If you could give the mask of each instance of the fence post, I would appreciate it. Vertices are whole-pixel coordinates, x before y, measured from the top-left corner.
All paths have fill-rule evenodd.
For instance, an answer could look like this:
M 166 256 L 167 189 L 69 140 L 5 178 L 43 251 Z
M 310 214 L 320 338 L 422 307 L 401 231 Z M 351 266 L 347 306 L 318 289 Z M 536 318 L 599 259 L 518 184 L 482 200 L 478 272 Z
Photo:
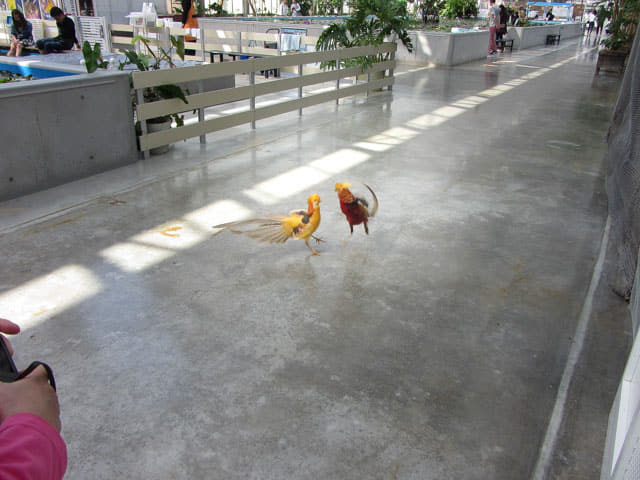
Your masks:
M 254 70 L 251 72 L 249 77 L 251 89 L 250 107 L 251 115 L 251 127 L 254 131 L 256 129 L 255 112 L 256 101 L 255 100 L 255 63 L 252 59 L 251 63 L 254 65 Z
M 204 35 L 205 37 L 205 30 L 204 28 L 200 28 L 200 40 L 202 55 L 202 62 L 206 64 L 206 61 L 205 40 Z
M 144 104 L 144 98 L 143 89 L 136 89 L 137 106 Z M 147 124 L 147 120 L 142 120 L 144 121 L 140 121 L 141 133 L 141 137 L 147 135 L 148 131 Z M 148 160 L 150 156 L 150 150 L 143 150 L 143 159 Z
M 302 99 L 303 97 L 303 88 L 302 84 L 303 68 L 303 64 L 299 64 L 298 69 L 299 84 L 298 91 L 298 99 Z M 302 106 L 300 106 L 299 111 L 299 116 L 302 116 Z
M 367 82 L 366 93 L 366 97 L 368 97 L 370 93 L 370 87 L 371 75 L 371 71 L 367 72 Z
M 205 117 L 204 108 L 203 109 L 202 107 L 198 109 L 198 122 L 201 123 L 205 121 Z M 203 80 L 199 80 L 198 83 L 198 92 L 199 94 L 203 93 Z M 200 144 L 206 144 L 206 134 L 204 134 L 200 136 Z

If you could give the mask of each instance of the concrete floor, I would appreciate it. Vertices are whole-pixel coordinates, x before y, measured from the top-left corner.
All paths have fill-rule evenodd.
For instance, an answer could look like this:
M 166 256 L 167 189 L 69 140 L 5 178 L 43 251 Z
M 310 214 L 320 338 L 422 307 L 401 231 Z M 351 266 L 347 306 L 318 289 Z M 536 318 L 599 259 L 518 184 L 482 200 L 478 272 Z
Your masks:
M 325 105 L 259 123 L 255 133 L 245 126 L 209 135 L 206 147 L 196 140 L 176 144 L 169 154 L 51 190 L 0 204 L 1 266 L 0 314 L 23 325 L 23 333 L 14 339 L 19 367 L 35 359 L 47 360 L 55 369 L 70 460 L 67 478 L 340 479 L 525 479 L 548 468 L 549 478 L 598 479 L 607 417 L 631 341 L 625 304 L 599 283 L 584 339 L 575 336 L 601 245 L 607 212 L 603 182 L 605 137 L 620 78 L 594 74 L 596 50 L 579 39 L 446 69 L 400 68 L 394 91 Z M 252 215 L 302 208 L 311 192 L 322 197 L 321 256 L 312 258 L 302 242 L 266 246 L 230 233 L 213 237 L 212 225 Z M 367 237 L 359 226 L 351 239 L 332 187 L 336 181 L 367 182 L 377 193 L 381 206 Z M 546 461 L 540 454 L 570 353 L 577 343 L 581 354 L 567 392 L 563 419 L 552 441 L 553 453 Z

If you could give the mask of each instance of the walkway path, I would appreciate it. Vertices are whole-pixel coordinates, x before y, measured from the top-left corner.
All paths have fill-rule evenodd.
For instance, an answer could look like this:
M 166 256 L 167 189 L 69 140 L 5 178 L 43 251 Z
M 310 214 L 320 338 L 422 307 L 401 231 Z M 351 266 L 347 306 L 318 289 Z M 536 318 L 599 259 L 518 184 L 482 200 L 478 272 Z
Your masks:
M 259 123 L 255 133 L 243 126 L 209 136 L 206 147 L 194 140 L 175 145 L 168 155 L 0 205 L 1 265 L 0 314 L 22 324 L 25 332 L 14 340 L 20 367 L 37 358 L 49 361 L 56 371 L 70 456 L 68 479 L 104 478 L 419 479 L 530 479 L 538 463 L 555 478 L 598 479 L 607 416 L 631 340 L 623 320 L 626 308 L 600 283 L 565 393 L 560 388 L 599 252 L 607 215 L 603 176 L 604 139 L 619 83 L 617 76 L 594 76 L 596 53 L 576 40 L 561 45 L 508 54 L 450 69 L 401 69 L 394 91 L 322 106 Z M 322 196 L 321 257 L 312 257 L 300 241 L 272 247 L 229 234 L 212 237 L 211 225 L 256 214 L 302 208 L 311 192 Z M 366 182 L 377 192 L 381 207 L 368 236 L 358 227 L 351 240 L 332 187 L 336 181 Z M 565 406 L 558 428 L 547 428 L 558 399 Z M 553 448 L 549 458 L 539 455 L 546 435 Z

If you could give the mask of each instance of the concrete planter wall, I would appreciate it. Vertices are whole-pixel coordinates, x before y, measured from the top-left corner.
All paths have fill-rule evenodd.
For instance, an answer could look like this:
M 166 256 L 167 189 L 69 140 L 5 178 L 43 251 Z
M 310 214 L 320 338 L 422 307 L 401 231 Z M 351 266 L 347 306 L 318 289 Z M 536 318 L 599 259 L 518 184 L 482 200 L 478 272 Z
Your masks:
M 529 27 L 508 27 L 508 31 L 505 38 L 514 40 L 513 49 L 523 49 L 546 44 L 546 39 L 547 35 L 552 35 L 561 34 L 561 40 L 582 35 L 582 24 L 559 24 L 557 25 L 549 25 Z
M 489 30 L 451 34 L 453 33 L 414 31 L 409 33 L 414 46 L 414 50 L 411 54 L 400 44 L 396 55 L 397 60 L 404 62 L 425 65 L 453 66 L 486 57 L 489 43 Z M 582 24 L 568 24 L 566 25 L 553 25 L 534 27 L 509 27 L 505 38 L 514 40 L 513 49 L 528 48 L 545 44 L 547 34 L 561 34 L 561 40 L 582 35 Z
M 71 77 L 45 79 L 4 85 L 0 87 L 0 101 L 3 107 L 3 114 L 0 123 L 0 135 L 3 151 L 0 162 L 0 201 L 37 191 L 133 162 L 138 158 L 130 97 L 129 74 L 122 72 L 105 72 L 101 74 L 82 74 Z
M 489 31 L 482 31 L 451 34 L 452 33 L 412 31 L 410 35 L 414 48 L 410 54 L 404 46 L 399 46 L 396 56 L 397 60 L 409 63 L 446 66 L 457 65 L 481 58 L 486 57 L 489 38 Z

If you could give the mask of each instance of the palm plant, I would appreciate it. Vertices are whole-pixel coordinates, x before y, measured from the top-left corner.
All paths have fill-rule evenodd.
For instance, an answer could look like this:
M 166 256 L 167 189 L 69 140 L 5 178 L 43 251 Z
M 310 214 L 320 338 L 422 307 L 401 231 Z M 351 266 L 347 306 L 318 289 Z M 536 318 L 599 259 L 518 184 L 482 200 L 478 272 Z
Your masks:
M 334 23 L 322 32 L 316 44 L 316 50 L 321 51 L 334 49 L 376 45 L 381 45 L 387 37 L 396 36 L 408 50 L 412 52 L 413 46 L 408 31 L 411 21 L 407 13 L 406 2 L 401 0 L 353 0 L 348 3 L 352 9 L 352 14 L 342 23 Z M 358 57 L 354 59 L 341 61 L 341 65 L 347 66 L 362 65 L 363 71 L 376 62 L 388 59 L 388 54 L 384 55 Z M 331 68 L 336 68 L 336 61 L 328 61 L 322 65 Z

